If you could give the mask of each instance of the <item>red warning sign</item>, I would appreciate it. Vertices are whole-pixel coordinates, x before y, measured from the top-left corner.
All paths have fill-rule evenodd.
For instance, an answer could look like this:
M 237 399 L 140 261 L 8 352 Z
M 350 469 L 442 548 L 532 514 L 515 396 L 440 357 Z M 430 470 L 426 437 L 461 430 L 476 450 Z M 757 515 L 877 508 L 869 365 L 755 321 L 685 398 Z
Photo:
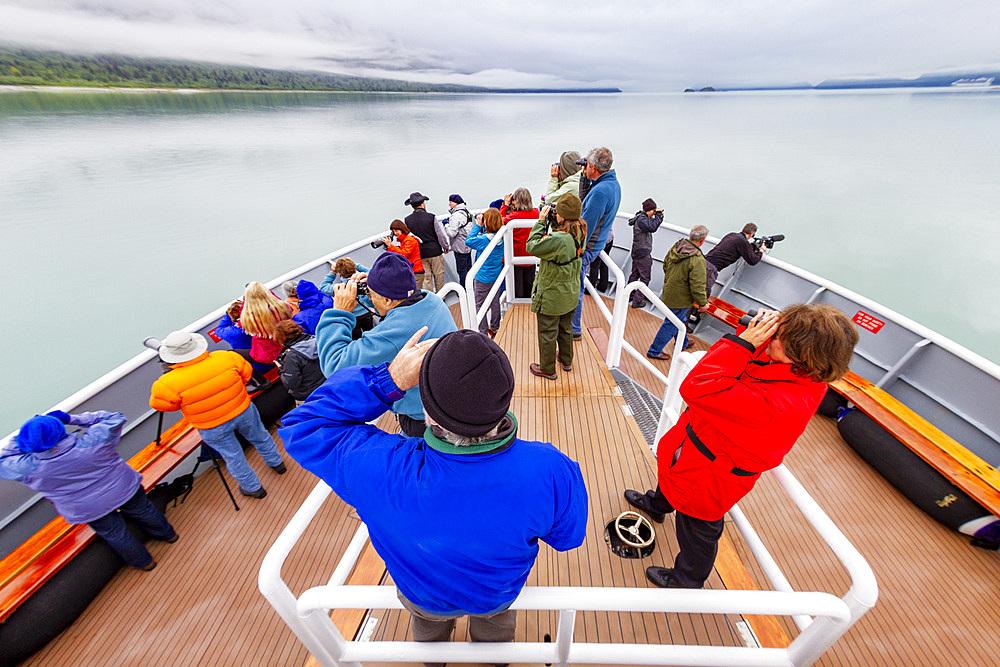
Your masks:
M 862 328 L 874 333 L 878 333 L 880 329 L 884 326 L 885 322 L 869 314 L 859 310 L 856 315 L 852 318 L 855 323 Z

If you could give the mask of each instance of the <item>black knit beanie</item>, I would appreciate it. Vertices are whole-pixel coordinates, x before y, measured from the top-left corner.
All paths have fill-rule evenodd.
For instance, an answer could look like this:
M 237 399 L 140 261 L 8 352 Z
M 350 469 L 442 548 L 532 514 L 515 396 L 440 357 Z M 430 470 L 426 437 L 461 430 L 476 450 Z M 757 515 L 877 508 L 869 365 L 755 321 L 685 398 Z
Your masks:
M 642 204 L 642 211 L 649 211 L 654 210 L 658 207 L 655 202 L 652 198 L 647 198 Z
M 434 421 L 447 430 L 462 436 L 475 437 L 487 433 L 499 424 L 508 411 L 514 389 L 514 376 L 509 360 L 501 348 L 486 335 L 476 331 L 463 329 L 449 333 L 439 339 L 426 353 L 419 374 L 419 390 L 425 413 Z

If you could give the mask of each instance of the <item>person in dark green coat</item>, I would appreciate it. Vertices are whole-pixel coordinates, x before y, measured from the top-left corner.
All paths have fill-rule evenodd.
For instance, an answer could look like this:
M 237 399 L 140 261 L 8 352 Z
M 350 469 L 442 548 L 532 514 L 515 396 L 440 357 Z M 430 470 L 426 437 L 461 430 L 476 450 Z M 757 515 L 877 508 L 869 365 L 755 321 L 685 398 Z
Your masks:
M 580 218 L 582 206 L 579 197 L 571 192 L 560 197 L 555 207 L 555 223 L 547 221 L 551 206 L 544 207 L 526 242 L 526 251 L 542 260 L 533 284 L 531 309 L 536 315 L 540 362 L 530 364 L 529 370 L 535 375 L 552 380 L 557 378 L 556 371 L 557 347 L 559 361 L 564 371 L 571 371 L 573 358 L 572 318 L 578 302 L 582 249 L 586 240 L 586 222 Z
M 697 225 L 691 229 L 688 239 L 682 239 L 676 242 L 663 260 L 664 282 L 660 299 L 671 311 L 683 325 L 691 308 L 700 309 L 707 305 L 706 281 L 706 260 L 700 249 L 708 234 L 708 228 L 702 225 Z M 647 357 L 659 360 L 670 360 L 670 354 L 663 352 L 665 345 L 679 334 L 678 328 L 666 317 L 647 352 Z M 685 330 L 683 350 L 691 345 Z

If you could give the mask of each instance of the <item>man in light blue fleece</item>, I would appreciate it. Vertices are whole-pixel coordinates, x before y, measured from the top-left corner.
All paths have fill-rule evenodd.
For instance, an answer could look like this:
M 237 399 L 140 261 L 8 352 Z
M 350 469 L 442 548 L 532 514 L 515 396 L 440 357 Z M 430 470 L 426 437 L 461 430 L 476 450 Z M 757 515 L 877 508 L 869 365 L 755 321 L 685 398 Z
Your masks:
M 621 199 L 621 190 L 615 171 L 611 169 L 613 160 L 612 152 L 604 146 L 591 150 L 587 157 L 587 165 L 583 173 L 591 182 L 590 188 L 584 198 L 581 216 L 586 223 L 588 236 L 587 244 L 582 255 L 582 263 L 579 300 L 572 321 L 573 337 L 576 341 L 582 338 L 582 327 L 581 323 L 582 307 L 585 290 L 584 282 L 592 262 L 599 261 L 598 256 L 604 249 L 611 232 Z
M 516 416 L 509 411 L 515 383 L 513 370 L 503 350 L 484 334 L 469 330 L 454 331 L 439 339 L 418 342 L 423 330 L 417 332 L 390 364 L 344 368 L 332 376 L 301 406 L 286 415 L 279 433 L 290 456 L 327 483 L 342 500 L 355 507 L 396 586 L 400 602 L 410 612 L 412 633 L 415 641 L 449 641 L 458 617 L 469 615 L 469 633 L 473 642 L 504 642 L 514 640 L 517 613 L 509 608 L 521 591 L 537 558 L 541 540 L 559 552 L 577 548 L 585 540 L 588 524 L 588 498 L 580 466 L 550 443 L 519 438 Z M 421 438 L 389 434 L 370 424 L 408 389 L 418 389 L 424 401 L 428 426 Z
M 408 261 L 400 254 L 384 253 L 373 264 L 367 278 L 367 287 L 372 304 L 382 318 L 381 322 L 356 340 L 351 339 L 356 324 L 357 284 L 352 282 L 334 285 L 334 307 L 324 312 L 315 331 L 323 375 L 330 377 L 338 370 L 349 366 L 379 364 L 392 360 L 414 333 L 423 326 L 428 326 L 428 337 L 437 338 L 456 329 L 454 319 L 449 309 L 437 295 L 416 288 L 416 280 Z M 418 389 L 413 387 L 392 404 L 391 411 L 396 414 L 403 433 L 418 438 L 424 431 L 424 412 Z

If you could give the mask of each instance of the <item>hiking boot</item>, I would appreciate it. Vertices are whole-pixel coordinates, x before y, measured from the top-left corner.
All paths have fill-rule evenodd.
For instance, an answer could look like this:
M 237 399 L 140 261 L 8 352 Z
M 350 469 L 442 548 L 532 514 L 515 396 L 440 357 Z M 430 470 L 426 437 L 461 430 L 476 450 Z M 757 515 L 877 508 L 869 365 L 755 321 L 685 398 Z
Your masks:
M 625 490 L 624 497 L 629 504 L 645 513 L 654 521 L 662 524 L 665 518 L 665 513 L 657 511 L 652 508 L 652 502 L 650 496 L 634 490 Z
M 173 536 L 170 538 L 163 540 L 167 543 L 171 543 L 172 544 L 177 542 L 179 538 L 179 535 L 175 532 Z
M 655 566 L 651 566 L 646 569 L 646 576 L 649 581 L 658 587 L 663 588 L 683 588 L 685 587 L 678 583 L 674 577 L 672 568 L 668 568 Z
M 529 371 L 534 375 L 551 380 L 556 380 L 558 376 L 554 373 L 551 374 L 545 373 L 537 363 L 531 363 L 529 366 Z
M 572 372 L 573 368 L 572 364 L 562 364 L 562 369 L 566 372 Z
M 260 499 L 264 498 L 267 494 L 266 490 L 262 486 L 255 491 L 248 491 L 240 487 L 240 493 L 244 496 Z
M 146 572 L 152 571 L 156 566 L 157 564 L 155 560 L 151 560 L 151 561 L 148 565 L 141 567 L 136 567 L 136 569 Z
M 287 470 L 286 465 L 282 462 L 274 466 L 270 466 L 272 470 L 274 470 L 278 474 L 284 474 Z
M 574 342 L 582 340 L 582 332 L 574 332 L 572 335 Z

